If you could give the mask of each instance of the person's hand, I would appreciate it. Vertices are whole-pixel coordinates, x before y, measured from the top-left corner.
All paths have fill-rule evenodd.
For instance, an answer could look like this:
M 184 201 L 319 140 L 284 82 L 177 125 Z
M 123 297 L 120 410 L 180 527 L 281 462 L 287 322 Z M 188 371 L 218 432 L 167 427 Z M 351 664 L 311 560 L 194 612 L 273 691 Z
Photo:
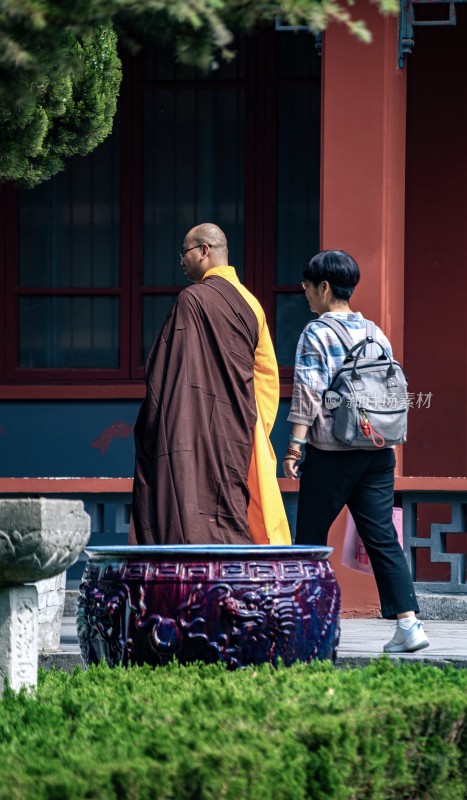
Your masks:
M 290 458 L 286 456 L 283 461 L 283 471 L 285 476 L 289 478 L 296 479 L 298 476 L 298 469 L 299 459 L 293 459 L 291 456 Z

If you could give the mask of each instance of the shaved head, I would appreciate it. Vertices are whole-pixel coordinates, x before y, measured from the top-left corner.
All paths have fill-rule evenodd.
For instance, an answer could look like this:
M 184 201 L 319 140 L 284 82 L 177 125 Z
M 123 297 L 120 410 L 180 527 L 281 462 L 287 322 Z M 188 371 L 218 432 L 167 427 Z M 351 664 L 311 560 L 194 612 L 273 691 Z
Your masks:
M 199 282 L 208 269 L 223 266 L 228 266 L 228 248 L 226 236 L 220 228 L 213 223 L 202 223 L 189 230 L 184 239 L 182 265 L 188 278 L 195 282 Z
M 225 234 L 218 226 L 213 223 L 201 223 L 190 230 L 186 235 L 186 239 L 201 244 L 205 242 L 210 245 L 210 246 L 226 253 L 228 248 L 227 241 Z

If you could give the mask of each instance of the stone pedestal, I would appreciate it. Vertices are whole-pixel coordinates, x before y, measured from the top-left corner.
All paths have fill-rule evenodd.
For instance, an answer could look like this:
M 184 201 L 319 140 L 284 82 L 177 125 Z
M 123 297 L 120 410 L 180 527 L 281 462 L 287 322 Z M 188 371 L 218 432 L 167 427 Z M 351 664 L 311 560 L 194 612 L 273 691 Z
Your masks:
M 55 576 L 35 583 L 38 593 L 38 646 L 39 652 L 53 652 L 58 650 L 60 643 L 61 625 L 64 612 L 66 589 L 66 572 L 62 572 Z
M 39 498 L 35 499 L 0 500 L 0 585 L 16 585 L 52 577 L 66 570 L 71 564 L 75 563 L 88 541 L 90 533 L 90 521 L 81 501 L 55 500 Z
M 5 588 L 0 589 L 0 695 L 3 691 L 5 677 L 8 676 L 10 686 L 15 690 L 37 684 L 38 650 L 37 590 L 34 585 Z
M 0 693 L 6 676 L 14 689 L 37 684 L 38 650 L 58 649 L 65 594 L 65 581 L 66 569 L 77 561 L 90 536 L 90 520 L 81 501 L 38 499 L 0 500 Z

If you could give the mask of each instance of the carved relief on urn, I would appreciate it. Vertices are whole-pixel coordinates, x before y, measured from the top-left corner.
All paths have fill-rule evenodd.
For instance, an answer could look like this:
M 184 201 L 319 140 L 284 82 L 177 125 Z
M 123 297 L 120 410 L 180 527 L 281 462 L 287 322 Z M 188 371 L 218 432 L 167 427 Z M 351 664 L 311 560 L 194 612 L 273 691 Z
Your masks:
M 280 659 L 286 664 L 314 659 L 335 658 L 339 635 L 340 591 L 327 558 L 331 548 L 301 547 L 214 546 L 163 546 L 157 547 L 91 548 L 80 591 L 77 615 L 78 636 L 84 661 L 89 664 L 105 658 L 110 665 L 137 663 L 164 664 L 175 657 L 181 664 L 199 660 L 210 663 L 223 662 L 230 668 L 266 662 L 274 664 Z

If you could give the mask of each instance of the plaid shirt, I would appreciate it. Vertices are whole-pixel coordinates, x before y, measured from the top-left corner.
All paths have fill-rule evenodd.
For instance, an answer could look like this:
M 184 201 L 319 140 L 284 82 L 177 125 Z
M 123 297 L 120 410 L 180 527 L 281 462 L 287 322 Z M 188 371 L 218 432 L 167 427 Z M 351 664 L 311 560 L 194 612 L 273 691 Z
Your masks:
M 354 449 L 341 443 L 332 436 L 333 419 L 331 413 L 323 404 L 323 393 L 329 386 L 333 378 L 342 366 L 347 350 L 334 331 L 321 323 L 321 319 L 333 317 L 345 323 L 346 329 L 356 344 L 366 337 L 366 321 L 360 313 L 325 312 L 319 318 L 308 323 L 300 337 L 297 348 L 295 362 L 293 394 L 288 421 L 309 426 L 307 441 L 320 449 L 335 450 L 345 450 Z M 380 328 L 376 327 L 376 338 L 392 357 L 391 345 Z

